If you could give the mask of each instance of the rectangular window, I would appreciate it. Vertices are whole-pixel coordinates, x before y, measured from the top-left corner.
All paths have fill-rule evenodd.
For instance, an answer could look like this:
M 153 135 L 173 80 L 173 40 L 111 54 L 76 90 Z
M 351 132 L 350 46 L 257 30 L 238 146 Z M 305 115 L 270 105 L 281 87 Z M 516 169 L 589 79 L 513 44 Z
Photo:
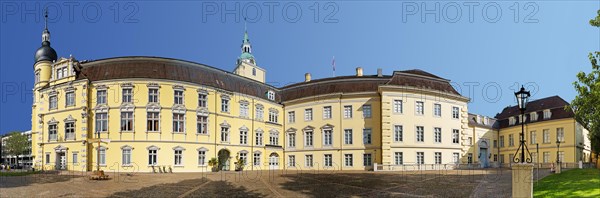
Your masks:
M 198 106 L 201 107 L 207 107 L 208 105 L 207 106 L 208 99 L 207 94 L 203 93 L 199 93 L 198 96 Z
M 504 163 L 505 159 L 504 158 L 504 154 L 500 154 L 499 157 L 499 161 L 500 163 Z
M 97 105 L 102 104 L 106 104 L 107 102 L 107 91 L 105 90 L 98 90 L 97 93 L 96 102 L 97 100 Z
M 417 115 L 423 115 L 424 113 L 424 102 L 421 101 L 417 101 L 416 104 L 416 109 L 415 111 Z
M 289 155 L 288 158 L 289 165 L 287 166 L 291 167 L 295 167 L 296 165 L 295 159 L 295 155 Z
M 459 153 L 453 153 L 453 163 L 455 164 L 459 164 L 459 161 L 460 157 Z
M 182 150 L 175 150 L 174 153 L 174 165 L 182 165 Z
M 49 101 L 49 109 L 57 109 L 57 100 L 58 102 L 57 96 L 50 96 Z
M 197 133 L 200 134 L 208 134 L 208 116 L 198 115 L 197 116 Z
M 312 115 L 312 109 L 305 109 L 305 121 L 311 121 L 313 116 Z
M 352 129 L 345 129 L 344 132 L 344 143 L 348 145 L 353 144 L 353 136 L 352 138 L 353 134 Z
M 247 165 L 247 153 L 239 153 L 239 158 L 243 163 L 244 166 Z
M 395 159 L 395 165 L 402 165 L 403 163 L 403 153 L 401 152 L 396 152 L 394 153 Z
M 351 154 L 345 154 L 344 156 L 345 162 L 345 166 L 349 167 L 353 166 L 353 155 Z
M 221 127 L 221 142 L 229 142 L 229 128 L 227 127 Z
M 99 164 L 102 165 L 106 165 L 106 149 L 104 147 L 100 147 L 99 150 Z
M 72 162 L 75 164 L 79 163 L 78 162 L 78 153 L 73 153 L 72 156 Z
M 200 166 L 204 166 L 206 161 L 206 151 L 198 151 L 198 165 Z
M 417 164 L 424 164 L 424 152 L 417 152 L 417 160 L 416 158 Z
M 223 98 L 221 100 L 221 112 L 229 112 L 229 99 Z
M 497 148 L 498 146 L 498 141 L 497 140 L 493 140 L 493 148 Z
M 147 131 L 150 132 L 155 132 L 159 131 L 159 113 L 157 112 L 147 112 Z
M 269 100 L 274 101 L 275 99 L 275 92 L 271 91 L 270 89 L 267 93 L 267 95 Z
M 246 131 L 240 131 L 240 144 L 242 145 L 246 145 L 247 143 L 248 132 Z
M 45 162 L 46 164 L 50 164 L 50 154 L 48 153 L 46 153 L 45 158 Z
M 549 129 L 544 129 L 543 132 L 543 143 L 550 143 L 550 134 Z
M 549 163 L 550 161 L 550 152 L 544 152 L 543 155 L 543 163 Z
M 371 105 L 364 105 L 362 106 L 363 110 L 363 118 L 371 118 L 372 114 L 371 107 Z
M 49 138 L 48 136 L 49 140 L 51 140 L 56 141 L 57 139 L 57 126 L 56 124 L 53 124 L 49 125 Z
M 184 114 L 180 113 L 173 113 L 173 132 L 184 132 L 185 127 L 184 127 L 185 125 L 184 120 L 185 122 Z
M 371 144 L 372 142 L 372 130 L 370 128 L 366 128 L 364 129 L 363 130 L 363 144 Z
M 130 165 L 131 163 L 131 149 L 123 149 L 122 152 L 122 165 Z
M 422 126 L 417 126 L 416 129 L 416 141 L 419 142 L 424 142 L 424 127 Z
M 459 130 L 457 129 L 453 129 L 452 134 L 452 143 L 457 144 L 458 144 L 460 139 L 459 136 L 460 138 L 459 134 Z
M 538 154 L 533 152 L 531 153 L 532 157 L 532 162 L 534 163 L 538 163 Z
M 468 153 L 467 162 L 468 164 L 472 164 L 473 160 L 473 154 L 472 153 Z
M 73 122 L 69 122 L 65 123 L 65 139 L 68 140 L 74 140 L 75 138 L 75 123 Z
M 255 119 L 259 120 L 263 120 L 264 110 L 265 109 L 261 106 L 257 106 L 256 108 L 256 112 Z
M 126 89 L 122 89 L 122 102 L 125 103 L 130 103 L 132 102 L 132 98 L 133 94 L 132 93 L 132 89 L 128 89 L 130 88 Z
M 403 113 L 403 107 L 402 100 L 394 100 L 393 103 L 393 112 L 396 113 Z
M 459 118 L 459 111 L 460 113 L 459 107 L 452 107 L 452 118 L 457 119 Z
M 133 131 L 133 112 L 121 112 L 121 131 Z
M 241 103 L 240 106 L 240 117 L 247 117 L 249 116 L 248 111 L 249 113 L 249 104 L 247 103 Z
M 278 133 L 272 133 L 274 132 L 270 133 L 270 144 L 273 145 L 278 145 Z
M 557 136 L 557 140 L 561 142 L 564 142 L 564 128 L 557 128 L 556 130 Z
M 263 133 L 261 132 L 256 132 L 256 140 L 255 142 L 257 146 L 259 146 L 263 145 Z
M 292 111 L 288 112 L 288 123 L 294 123 L 295 121 L 295 111 Z
M 499 139 L 499 145 L 501 148 L 505 146 L 504 141 L 504 136 L 500 136 Z
M 369 154 L 363 154 L 363 166 L 372 166 L 372 154 L 368 153 Z
M 324 166 L 329 167 L 333 166 L 332 165 L 332 155 L 330 154 L 325 154 L 324 157 Z
M 174 93 L 174 104 L 183 105 L 183 91 L 181 90 L 175 90 Z
M 395 125 L 394 128 L 394 140 L 395 142 L 399 142 L 403 141 L 403 126 L 401 125 Z
M 434 116 L 439 117 L 441 117 L 441 104 L 434 104 Z
M 108 117 L 107 113 L 97 113 L 96 116 L 96 132 L 106 132 L 108 128 Z
M 66 95 L 66 104 L 67 108 L 69 106 L 74 106 L 75 104 L 75 93 L 73 92 L 67 92 Z
M 35 74 L 34 83 L 38 83 L 40 80 L 40 74 L 39 70 L 35 72 Z
M 151 103 L 158 103 L 159 96 L 158 91 L 158 89 L 152 88 L 148 90 L 148 102 Z
M 514 135 L 513 134 L 509 134 L 508 139 L 509 137 L 509 146 L 514 146 Z
M 442 132 L 441 128 L 436 127 L 435 129 L 434 127 L 434 141 L 437 143 L 441 143 L 442 141 Z
M 494 162 L 498 161 L 498 156 L 499 155 L 495 154 L 493 156 L 493 161 L 496 161 Z M 537 163 L 537 160 L 534 159 L 535 163 Z
M 310 147 L 314 146 L 313 145 L 313 132 L 311 131 L 306 131 L 305 134 L 305 146 Z
M 543 113 L 544 119 L 549 119 L 551 116 L 551 111 L 549 110 L 544 110 Z
M 313 165 L 313 155 L 305 155 L 305 166 L 308 167 L 312 167 Z
M 442 164 L 442 153 L 440 152 L 436 152 L 434 153 L 435 159 L 435 164 Z
M 330 106 L 326 106 L 324 107 L 323 108 L 323 119 L 328 119 L 332 118 L 332 107 Z
M 149 163 L 147 164 L 152 165 L 156 165 L 157 163 L 157 150 L 148 150 L 149 152 L 148 157 L 149 161 L 148 161 Z
M 348 105 L 344 106 L 344 118 L 352 118 L 352 107 L 351 105 Z
M 260 166 L 261 164 L 260 165 L 261 154 L 259 153 L 254 153 L 253 157 L 254 166 Z
M 530 134 L 530 143 L 532 144 L 536 144 L 537 142 L 536 138 L 537 139 L 536 131 L 531 131 Z
M 468 138 L 467 142 L 468 140 L 467 144 L 469 145 L 473 145 L 473 138 L 472 137 L 468 137 Z
M 269 110 L 269 122 L 274 123 L 278 123 L 278 112 L 273 110 Z
M 559 151 L 558 154 L 558 159 L 559 161 L 557 162 L 564 162 L 564 151 Z
M 296 139 L 296 133 L 288 133 L 288 145 L 290 148 L 294 148 L 295 147 Z
M 331 146 L 332 144 L 332 137 L 333 139 L 332 130 L 330 129 L 324 129 L 323 132 L 323 144 L 326 146 Z

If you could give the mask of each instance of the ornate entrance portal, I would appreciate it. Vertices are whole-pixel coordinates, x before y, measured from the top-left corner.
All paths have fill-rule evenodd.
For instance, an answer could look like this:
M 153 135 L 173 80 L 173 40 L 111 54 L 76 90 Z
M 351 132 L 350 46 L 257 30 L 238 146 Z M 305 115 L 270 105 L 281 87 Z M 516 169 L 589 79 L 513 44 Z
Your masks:
M 218 158 L 220 170 L 225 171 L 229 171 L 230 167 L 230 153 L 229 151 L 225 149 L 221 149 L 218 153 Z

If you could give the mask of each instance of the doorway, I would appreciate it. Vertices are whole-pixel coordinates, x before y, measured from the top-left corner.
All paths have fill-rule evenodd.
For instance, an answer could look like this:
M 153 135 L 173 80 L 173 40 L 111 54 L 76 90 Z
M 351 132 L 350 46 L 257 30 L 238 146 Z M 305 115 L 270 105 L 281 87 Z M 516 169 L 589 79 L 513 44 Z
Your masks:
M 269 157 L 269 169 L 272 170 L 279 169 L 279 155 L 276 153 L 271 153 Z
M 57 152 L 56 155 L 56 169 L 59 170 L 66 170 L 67 161 L 66 157 L 66 153 L 64 152 Z
M 230 153 L 229 151 L 225 149 L 221 149 L 218 153 L 218 159 L 220 170 L 225 171 L 229 171 L 230 167 Z

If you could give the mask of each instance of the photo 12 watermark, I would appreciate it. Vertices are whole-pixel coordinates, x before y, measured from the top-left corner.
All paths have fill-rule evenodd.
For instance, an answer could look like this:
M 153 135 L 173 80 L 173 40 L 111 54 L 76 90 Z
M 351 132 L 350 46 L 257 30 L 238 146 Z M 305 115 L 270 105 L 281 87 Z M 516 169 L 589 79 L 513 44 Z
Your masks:
M 402 23 L 414 22 L 415 21 L 423 23 L 457 23 L 464 22 L 473 23 L 478 22 L 497 23 L 506 20 L 516 23 L 538 23 L 539 19 L 536 17 L 541 7 L 535 2 L 520 2 L 516 1 L 512 2 L 501 1 L 497 2 L 492 1 L 486 2 L 480 2 L 474 1 L 470 2 L 462 1 L 408 1 L 402 3 L 401 9 L 402 15 Z
M 82 22 L 93 23 L 97 23 L 104 20 L 108 20 L 117 23 L 139 23 L 139 14 L 140 8 L 137 2 L 111 1 L 72 1 L 58 2 L 50 1 L 46 2 L 32 1 L 2 1 L 0 4 L 0 21 L 4 23 L 17 21 L 23 23 L 29 23 L 33 22 L 38 23 L 43 21 L 45 16 L 45 11 L 48 11 L 48 22 L 55 23 L 65 20 L 71 23 Z
M 288 2 L 281 2 L 273 1 L 261 2 L 243 1 L 239 2 L 231 1 L 215 1 L 211 2 L 201 2 L 202 23 L 207 23 L 213 21 L 224 23 L 233 21 L 237 23 L 243 20 L 251 23 L 255 23 L 263 21 L 270 23 L 279 22 L 298 23 L 296 22 L 309 21 L 315 23 L 339 23 L 337 16 L 340 10 L 340 6 L 335 2 L 322 2 L 318 1 L 312 2 L 306 2 L 302 1 L 296 2 L 292 1 Z

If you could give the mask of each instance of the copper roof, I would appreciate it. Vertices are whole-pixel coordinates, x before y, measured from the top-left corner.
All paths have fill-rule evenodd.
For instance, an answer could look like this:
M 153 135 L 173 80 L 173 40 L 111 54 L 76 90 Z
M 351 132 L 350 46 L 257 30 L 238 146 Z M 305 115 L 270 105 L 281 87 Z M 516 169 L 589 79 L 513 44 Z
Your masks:
M 212 87 L 228 91 L 250 95 L 261 98 L 266 98 L 267 91 L 272 90 L 278 93 L 278 89 L 269 85 L 216 68 L 201 64 L 192 62 L 174 59 L 155 57 L 120 57 L 116 58 L 111 58 L 86 62 L 82 62 L 82 70 L 78 78 L 81 79 L 88 79 L 91 81 L 96 81 L 118 79 L 144 78 L 155 79 L 161 79 L 188 82 Z M 276 94 L 276 101 L 280 101 L 280 94 Z
M 539 122 L 549 120 L 553 120 L 567 118 L 573 118 L 574 114 L 572 110 L 564 108 L 570 104 L 558 96 L 552 96 L 550 97 L 544 98 L 532 101 L 527 104 L 525 113 L 526 117 L 525 123 L 530 123 L 530 113 L 535 112 L 538 114 L 538 120 L 533 122 Z M 517 106 L 510 106 L 503 109 L 502 112 L 496 115 L 495 118 L 499 120 L 500 124 L 500 128 L 510 127 L 508 117 L 520 116 L 520 111 Z M 543 111 L 547 109 L 551 110 L 551 115 L 550 119 L 543 119 Z M 515 125 L 520 125 L 518 117 Z

